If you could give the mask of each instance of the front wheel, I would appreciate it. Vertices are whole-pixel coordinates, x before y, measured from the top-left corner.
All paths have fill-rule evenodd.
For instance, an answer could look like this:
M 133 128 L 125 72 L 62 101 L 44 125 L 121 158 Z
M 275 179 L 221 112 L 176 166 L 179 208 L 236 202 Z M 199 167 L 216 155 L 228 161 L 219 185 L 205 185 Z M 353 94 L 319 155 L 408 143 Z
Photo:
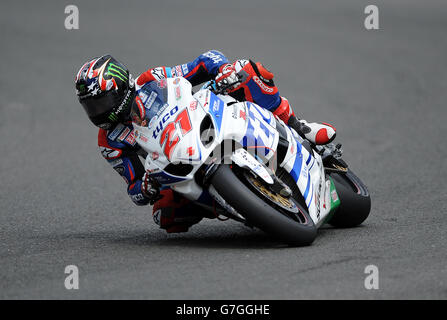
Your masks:
M 306 207 L 302 206 L 299 201 L 289 198 L 285 199 L 267 189 L 263 181 L 247 173 L 240 172 L 236 175 L 228 165 L 220 165 L 211 179 L 211 183 L 216 190 L 224 200 L 246 219 L 248 223 L 282 240 L 290 245 L 299 246 L 310 245 L 316 237 L 317 231 L 312 219 L 309 215 Z

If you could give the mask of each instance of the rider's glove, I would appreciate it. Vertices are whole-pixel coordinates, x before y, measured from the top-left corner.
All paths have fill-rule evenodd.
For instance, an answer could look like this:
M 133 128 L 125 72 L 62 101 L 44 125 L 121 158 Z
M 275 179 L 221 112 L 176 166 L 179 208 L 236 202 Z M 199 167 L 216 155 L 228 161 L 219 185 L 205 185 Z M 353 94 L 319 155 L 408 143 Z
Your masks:
M 158 183 L 152 179 L 148 173 L 146 172 L 143 176 L 142 180 L 141 189 L 141 190 L 143 194 L 146 198 L 150 199 L 150 203 L 151 205 L 161 198 Z
M 230 91 L 235 88 L 237 87 L 240 82 L 240 80 L 233 64 L 225 64 L 219 68 L 219 72 L 216 77 L 215 79 L 216 85 L 217 88 L 223 91 Z

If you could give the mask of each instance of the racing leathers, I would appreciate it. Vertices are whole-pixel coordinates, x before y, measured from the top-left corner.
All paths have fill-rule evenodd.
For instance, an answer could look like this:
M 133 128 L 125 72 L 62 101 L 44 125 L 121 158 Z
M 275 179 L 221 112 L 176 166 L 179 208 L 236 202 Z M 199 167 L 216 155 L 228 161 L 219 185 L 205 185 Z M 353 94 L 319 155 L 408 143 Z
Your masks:
M 281 97 L 278 90 L 273 82 L 273 75 L 259 63 L 255 63 L 248 60 L 238 60 L 231 64 L 223 54 L 216 50 L 212 50 L 202 54 L 191 62 L 171 67 L 163 67 L 150 68 L 135 79 L 135 86 L 137 90 L 150 81 L 158 81 L 162 79 L 181 76 L 190 81 L 193 86 L 215 79 L 218 86 L 228 85 L 228 94 L 241 101 L 245 100 L 253 102 L 271 111 L 288 124 L 293 115 L 293 111 L 286 99 Z M 98 136 L 98 145 L 103 156 L 122 177 L 128 185 L 127 190 L 130 197 L 136 205 L 146 205 L 150 203 L 151 197 L 147 196 L 148 177 L 139 156 L 144 158 L 147 154 L 137 145 L 131 121 L 118 124 L 109 130 L 100 129 Z M 160 191 L 160 196 L 153 206 L 153 218 L 157 224 L 168 232 L 185 232 L 192 225 L 198 222 L 204 217 L 211 218 L 215 217 L 168 187 Z M 316 130 L 324 129 L 326 139 L 333 127 L 325 126 Z

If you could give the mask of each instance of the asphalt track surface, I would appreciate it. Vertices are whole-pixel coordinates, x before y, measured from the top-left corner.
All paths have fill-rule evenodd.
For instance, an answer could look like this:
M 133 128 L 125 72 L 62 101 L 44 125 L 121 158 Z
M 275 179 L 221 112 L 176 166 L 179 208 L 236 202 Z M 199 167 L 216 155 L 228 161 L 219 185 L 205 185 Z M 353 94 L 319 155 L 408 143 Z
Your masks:
M 230 0 L 217 2 L 128 1 L 71 1 L 80 9 L 80 30 L 64 30 L 64 1 L 0 1 L 1 40 L 0 115 L 1 184 L 0 192 L 0 298 L 110 299 L 300 299 L 447 298 L 446 126 L 447 76 L 447 6 L 445 1 L 374 1 L 380 8 L 380 31 L 367 31 L 363 26 L 365 1 L 279 1 L 243 2 Z M 231 59 L 250 57 L 263 62 L 274 72 L 282 95 L 288 97 L 298 114 L 307 120 L 332 122 L 338 129 L 338 141 L 344 144 L 345 159 L 368 186 L 372 197 L 372 213 L 363 226 L 351 229 L 322 228 L 313 246 L 289 249 L 259 231 L 249 229 L 235 222 L 204 221 L 185 234 L 168 235 L 153 224 L 150 207 L 136 207 L 127 196 L 125 184 L 103 159 L 97 149 L 97 131 L 90 123 L 76 99 L 73 84 L 74 74 L 86 59 L 109 52 L 126 63 L 135 75 L 151 66 L 180 64 L 192 59 L 207 49 L 222 50 Z M 64 267 L 73 264 L 79 267 L 81 288 L 69 291 L 64 288 Z M 371 263 L 379 268 L 379 290 L 365 290 L 365 267 Z

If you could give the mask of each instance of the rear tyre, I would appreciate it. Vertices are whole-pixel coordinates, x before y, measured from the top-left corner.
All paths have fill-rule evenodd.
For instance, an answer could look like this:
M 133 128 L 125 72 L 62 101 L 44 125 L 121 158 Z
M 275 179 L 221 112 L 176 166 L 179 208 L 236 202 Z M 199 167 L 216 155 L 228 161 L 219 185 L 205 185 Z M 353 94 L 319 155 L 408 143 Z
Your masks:
M 371 207 L 371 202 L 370 195 L 364 183 L 349 169 L 348 169 L 346 173 L 329 173 L 334 182 L 337 193 L 340 199 L 340 204 L 333 216 L 328 222 L 330 224 L 336 227 L 345 228 L 354 227 L 359 225 L 365 221 L 369 215 Z
M 309 215 L 306 208 L 293 199 L 291 199 L 298 208 L 299 217 L 294 217 L 285 213 L 282 209 L 269 202 L 264 198 L 257 194 L 247 185 L 247 181 L 243 175 L 237 175 L 232 171 L 228 165 L 220 165 L 211 179 L 211 183 L 217 191 L 224 199 L 228 203 L 246 219 L 248 223 L 281 240 L 292 246 L 301 246 L 310 245 L 316 237 L 317 231 L 312 219 Z

